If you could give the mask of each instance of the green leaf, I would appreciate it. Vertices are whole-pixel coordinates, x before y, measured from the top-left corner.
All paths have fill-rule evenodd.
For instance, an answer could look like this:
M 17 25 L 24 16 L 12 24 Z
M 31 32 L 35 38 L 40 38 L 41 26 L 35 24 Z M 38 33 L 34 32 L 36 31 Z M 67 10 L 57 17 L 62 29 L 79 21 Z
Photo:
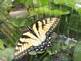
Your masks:
M 10 22 L 13 26 L 17 27 L 21 27 L 25 25 L 25 19 L 17 18 L 19 19 L 11 19 L 11 22 Z
M 48 4 L 48 0 L 33 0 L 33 3 L 38 6 L 47 6 Z
M 34 0 L 16 0 L 17 3 L 20 3 L 26 6 L 32 5 L 33 1 Z
M 57 55 L 53 55 L 53 61 L 71 61 L 70 56 L 64 53 L 60 52 L 60 53 L 55 54 Z M 56 57 L 57 57 L 57 58 L 56 59 Z
M 30 5 L 30 7 L 33 3 L 34 6 L 39 6 L 37 7 L 41 6 L 45 6 L 48 5 L 48 0 L 16 0 L 16 2 L 24 4 L 26 6 Z
M 79 5 L 79 3 L 77 3 L 76 2 L 75 9 L 80 15 L 81 17 L 81 1 Z
M 69 29 L 77 32 L 81 32 L 81 27 L 80 29 L 81 25 L 81 20 L 80 15 L 74 14 L 73 13 L 70 17 L 69 24 Z
M 53 0 L 53 1 L 55 4 L 66 5 L 70 7 L 74 7 L 76 2 L 79 0 Z
M 56 54 L 56 53 L 60 51 L 61 48 L 60 43 L 60 42 L 56 43 L 53 43 L 55 44 L 51 47 L 47 49 L 47 51 L 49 54 L 50 55 Z
M 11 61 L 13 58 L 13 52 L 14 52 L 13 48 L 7 48 L 3 50 L 0 50 L 0 59 L 7 61 Z
M 54 15 L 58 16 L 66 14 L 69 14 L 70 13 L 69 10 L 65 9 L 64 10 L 62 9 L 58 10 L 60 9 L 53 9 L 55 10 L 51 9 L 50 9 L 46 6 L 44 7 L 35 8 L 34 10 L 30 12 L 30 15 L 43 14 L 50 15 Z
M 52 1 L 56 4 L 64 4 L 65 1 L 63 0 L 54 0 Z
M 78 43 L 75 48 L 73 56 L 75 58 L 72 60 L 77 61 L 81 61 L 81 41 L 79 42 Z
M 2 44 L 4 44 L 2 40 L 0 38 L 0 49 L 4 49 L 4 45 Z
M 49 56 L 44 57 L 43 61 L 52 61 L 52 60 L 51 56 L 47 55 Z
M 1 7 L 7 10 L 12 6 L 12 0 L 3 0 L 2 4 L 1 2 Z
M 15 27 L 19 28 L 25 26 L 26 27 L 32 25 L 32 24 L 34 20 L 30 19 L 32 18 L 25 17 L 27 18 L 12 18 L 9 23 L 11 24 Z

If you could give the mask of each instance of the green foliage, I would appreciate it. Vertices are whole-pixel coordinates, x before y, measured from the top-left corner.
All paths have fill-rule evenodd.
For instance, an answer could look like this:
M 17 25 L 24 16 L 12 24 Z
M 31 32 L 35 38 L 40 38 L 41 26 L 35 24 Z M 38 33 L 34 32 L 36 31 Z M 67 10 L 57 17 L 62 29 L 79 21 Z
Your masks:
M 43 6 L 48 5 L 48 0 L 16 0 L 16 2 L 20 3 L 26 6 L 26 7 L 29 6 L 33 6 L 31 5 L 38 6 Z
M 58 43 L 54 43 L 53 46 L 53 47 L 48 48 L 47 51 L 49 54 L 50 55 L 57 54 L 55 53 L 59 52 L 62 46 L 59 45 L 62 43 L 59 42 Z M 58 41 L 57 39 L 56 41 Z
M 57 0 L 52 1 L 56 4 L 58 4 L 63 5 L 63 4 L 67 5 L 71 7 L 75 7 L 74 6 L 77 1 L 78 0 L 60 0 L 62 1 L 58 0 Z
M 8 12 L 12 5 L 12 0 L 1 0 L 0 3 L 0 20 L 4 20 L 4 19 L 8 18 Z
M 81 13 L 81 1 L 79 0 L 60 0 L 62 1 L 58 0 L 54 0 L 52 1 L 56 4 L 65 5 L 72 8 L 74 10 L 76 10 L 80 15 Z
M 64 53 L 61 52 L 56 55 L 52 57 L 54 58 L 53 61 L 70 61 L 70 59 L 69 55 L 68 55 Z M 55 58 L 56 57 L 58 58 Z
M 44 61 L 52 61 L 51 57 L 50 56 L 46 56 L 43 60 Z
M 81 61 L 81 41 L 79 41 L 76 46 L 74 51 L 74 55 L 73 53 L 74 59 L 72 60 L 77 61 Z
M 33 2 L 33 0 L 17 0 L 15 1 L 26 6 L 31 6 Z
M 54 15 L 58 16 L 66 14 L 69 14 L 69 12 L 70 11 L 66 10 L 61 9 L 63 10 L 53 9 L 55 10 L 49 9 L 49 8 L 45 6 L 46 7 L 42 7 L 36 8 L 30 12 L 30 15 L 43 14 L 50 15 Z
M 41 17 L 45 15 L 48 16 L 58 16 L 60 17 L 60 21 L 56 29 L 54 30 L 59 34 L 63 34 L 67 36 L 68 37 L 72 37 L 76 38 L 81 39 L 81 17 L 80 19 L 81 15 L 81 1 L 79 0 L 15 0 L 15 3 L 22 4 L 23 4 L 24 8 L 27 9 L 27 13 L 26 13 L 27 15 L 23 17 L 22 18 L 17 16 L 16 18 L 16 16 L 12 18 L 13 17 L 10 17 L 9 13 L 12 9 L 14 7 L 14 3 L 13 5 L 12 0 L 0 0 L 0 31 L 5 37 L 3 38 L 2 39 L 0 34 L 0 59 L 6 59 L 6 61 L 11 61 L 13 53 L 13 48 L 8 48 L 4 48 L 4 44 L 8 45 L 6 46 L 9 47 L 13 47 L 16 43 L 16 42 L 21 34 L 22 28 L 25 27 L 30 26 L 31 28 L 31 26 L 36 20 L 40 20 L 39 16 L 40 17 Z M 78 42 L 77 46 L 76 43 L 70 43 L 67 45 L 65 45 L 64 41 L 62 39 L 61 41 L 63 41 L 63 42 L 61 42 L 59 41 L 61 40 L 57 40 L 57 42 L 53 44 L 53 46 L 47 49 L 46 52 L 42 53 L 39 53 L 41 54 L 34 56 L 29 57 L 30 61 L 38 61 L 39 58 L 40 60 L 41 61 L 53 61 L 55 56 L 55 55 L 59 57 L 59 60 L 60 61 L 60 59 L 62 59 L 61 61 L 71 61 L 68 59 L 71 59 L 75 61 L 81 61 L 80 55 L 81 57 L 81 50 L 80 52 L 81 48 L 81 42 L 78 41 Z M 66 56 L 69 55 L 68 50 L 69 52 L 71 48 L 75 47 L 74 48 L 76 49 L 73 49 L 70 51 L 74 50 L 74 53 L 71 52 L 71 55 L 72 53 L 74 58 Z M 57 53 L 62 51 L 64 51 L 64 52 L 61 52 L 65 54 L 63 54 Z M 66 52 L 68 53 L 65 53 L 65 50 Z
M 10 22 L 13 26 L 18 27 L 20 27 L 24 26 L 25 23 L 25 19 L 24 21 L 21 17 L 20 19 L 11 19 L 11 22 Z M 23 21 L 22 22 L 22 20 L 23 20 Z
M 13 57 L 13 48 L 5 48 L 7 49 L 0 50 L 0 60 L 3 61 L 11 61 Z
M 0 49 L 4 49 L 4 44 L 2 40 L 0 38 Z
M 0 7 L 6 10 L 8 10 L 12 5 L 12 0 L 3 0 L 0 5 L 2 5 Z
M 49 1 L 48 3 L 48 0 L 33 0 L 34 5 L 39 6 L 44 6 L 48 5 Z
M 78 27 L 81 27 L 81 23 L 80 25 L 81 21 L 80 15 L 74 14 L 73 13 L 70 17 L 69 26 L 70 29 L 76 31 L 77 32 L 81 32 L 81 28 Z M 75 26 L 74 27 L 74 25 L 75 25 Z

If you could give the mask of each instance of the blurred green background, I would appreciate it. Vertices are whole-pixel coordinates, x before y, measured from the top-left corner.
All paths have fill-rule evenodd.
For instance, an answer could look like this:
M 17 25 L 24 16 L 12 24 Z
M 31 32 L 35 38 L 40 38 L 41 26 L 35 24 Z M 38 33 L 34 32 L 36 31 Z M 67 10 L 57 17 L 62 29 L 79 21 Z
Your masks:
M 26 26 L 30 26 L 30 28 L 32 24 L 36 22 L 36 20 L 40 20 L 42 18 L 48 17 L 55 16 L 60 18 L 60 21 L 58 25 L 55 30 L 55 32 L 59 35 L 61 34 L 67 36 L 67 38 L 73 38 L 78 41 L 75 43 L 70 43 L 67 45 L 62 44 L 64 43 L 58 41 L 57 43 L 54 43 L 54 46 L 48 49 L 44 54 L 40 54 L 35 56 L 30 56 L 29 61 L 39 61 L 40 58 L 40 61 L 58 61 L 56 60 L 61 61 L 81 61 L 81 32 L 81 0 L 0 0 L 0 61 L 2 60 L 3 61 L 12 61 L 13 57 L 14 47 L 15 46 L 17 41 L 22 33 L 22 31 L 23 31 L 28 27 Z M 73 45 L 72 47 L 70 46 Z M 63 42 L 65 42 L 64 40 Z

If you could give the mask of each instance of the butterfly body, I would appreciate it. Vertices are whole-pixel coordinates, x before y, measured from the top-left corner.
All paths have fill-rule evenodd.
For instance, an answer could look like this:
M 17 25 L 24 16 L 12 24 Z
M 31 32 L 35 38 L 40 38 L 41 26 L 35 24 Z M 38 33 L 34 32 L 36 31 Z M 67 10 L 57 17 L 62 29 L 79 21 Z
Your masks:
M 21 57 L 30 52 L 34 51 L 39 52 L 39 51 L 43 51 L 49 47 L 50 45 L 51 47 L 52 40 L 51 42 L 53 30 L 55 28 L 59 21 L 59 19 L 55 18 L 47 18 L 45 19 L 41 20 L 43 21 L 38 21 L 37 23 L 33 24 L 32 29 L 31 27 L 31 31 L 24 32 L 21 37 L 17 43 L 16 47 L 15 48 L 14 58 L 17 59 Z

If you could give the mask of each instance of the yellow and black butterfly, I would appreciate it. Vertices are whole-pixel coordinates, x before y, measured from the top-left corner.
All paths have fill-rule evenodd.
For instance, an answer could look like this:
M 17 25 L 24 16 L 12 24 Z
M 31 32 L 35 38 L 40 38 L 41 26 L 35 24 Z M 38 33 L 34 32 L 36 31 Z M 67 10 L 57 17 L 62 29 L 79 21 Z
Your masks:
M 41 21 L 39 21 L 33 24 L 31 29 L 28 31 L 24 32 L 17 43 L 16 48 L 15 46 L 14 59 L 17 59 L 25 55 L 26 54 L 27 54 L 32 51 L 33 51 L 33 50 L 37 52 L 38 51 L 43 51 L 44 50 L 51 45 L 51 40 L 50 42 L 51 36 L 50 35 L 52 34 L 53 30 L 59 22 L 59 19 L 55 17 L 51 17 L 53 18 L 46 18 Z

